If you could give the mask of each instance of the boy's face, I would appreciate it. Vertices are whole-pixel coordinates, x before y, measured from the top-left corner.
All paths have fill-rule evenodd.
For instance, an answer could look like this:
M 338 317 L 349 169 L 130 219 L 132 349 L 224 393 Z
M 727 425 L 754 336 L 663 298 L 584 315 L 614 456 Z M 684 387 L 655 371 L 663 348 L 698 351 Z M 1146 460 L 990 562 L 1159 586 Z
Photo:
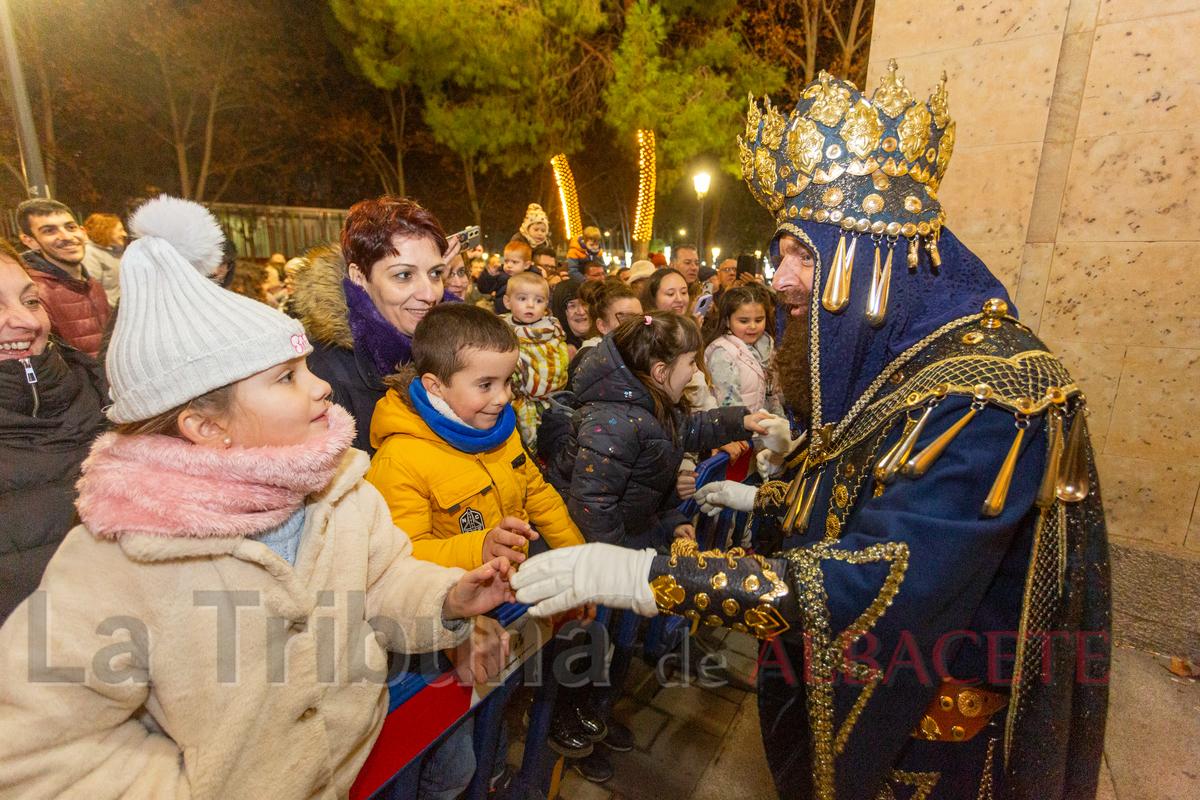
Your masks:
M 548 303 L 547 292 L 539 286 L 531 286 L 523 285 L 509 291 L 505 296 L 504 301 L 506 306 L 512 313 L 514 321 L 523 324 L 531 324 L 541 319 L 545 314 Z
M 512 275 L 525 271 L 530 266 L 530 262 L 524 259 L 520 251 L 513 250 L 505 252 L 503 258 L 503 269 L 507 274 Z
M 584 243 L 587 248 L 594 251 L 600 249 L 600 239 L 595 238 L 593 239 L 584 239 Z
M 499 416 L 512 398 L 512 377 L 516 369 L 519 353 L 518 349 L 501 352 L 484 350 L 472 347 L 464 352 L 465 367 L 453 374 L 448 383 L 443 383 L 430 373 L 421 377 L 427 391 L 443 399 L 460 419 L 475 430 L 489 430 L 495 426 Z

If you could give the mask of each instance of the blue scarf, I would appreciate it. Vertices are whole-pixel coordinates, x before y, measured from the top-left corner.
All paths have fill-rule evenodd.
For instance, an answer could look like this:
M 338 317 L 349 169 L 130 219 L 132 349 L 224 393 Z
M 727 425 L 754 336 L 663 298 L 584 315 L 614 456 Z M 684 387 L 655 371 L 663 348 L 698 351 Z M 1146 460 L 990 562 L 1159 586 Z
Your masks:
M 409 396 L 414 407 L 425 423 L 441 438 L 460 451 L 471 454 L 475 454 L 494 449 L 507 441 L 515 429 L 515 413 L 511 405 L 507 405 L 491 430 L 479 430 L 445 417 L 430 402 L 426 391 L 419 378 L 413 380 L 409 387 Z

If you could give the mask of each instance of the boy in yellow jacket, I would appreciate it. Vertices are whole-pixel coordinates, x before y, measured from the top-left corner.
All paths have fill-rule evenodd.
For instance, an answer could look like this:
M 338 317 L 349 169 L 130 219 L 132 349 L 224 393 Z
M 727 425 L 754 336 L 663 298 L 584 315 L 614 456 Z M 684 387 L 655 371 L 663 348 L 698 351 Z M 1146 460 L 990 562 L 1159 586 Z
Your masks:
M 413 333 L 411 368 L 387 380 L 391 389 L 377 405 L 371 424 L 371 443 L 377 450 L 366 478 L 385 497 L 396 525 L 410 535 L 415 557 L 448 567 L 475 568 L 499 554 L 518 562 L 525 560 L 528 541 L 542 535 L 553 549 L 583 543 L 583 539 L 557 492 L 545 480 L 522 446 L 510 400 L 519 351 L 518 340 L 509 325 L 486 310 L 466 304 L 442 304 L 429 311 Z

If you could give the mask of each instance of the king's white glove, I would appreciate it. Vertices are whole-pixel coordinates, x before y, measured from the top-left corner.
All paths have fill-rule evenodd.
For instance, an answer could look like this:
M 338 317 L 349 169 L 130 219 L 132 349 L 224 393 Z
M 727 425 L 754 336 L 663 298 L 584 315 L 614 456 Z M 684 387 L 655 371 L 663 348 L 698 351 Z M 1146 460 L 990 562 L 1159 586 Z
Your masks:
M 765 479 L 769 479 L 783 471 L 787 456 L 788 455 L 765 449 L 759 451 L 756 455 L 756 463 L 759 474 Z
M 698 489 L 694 498 L 703 512 L 711 517 L 716 517 L 725 509 L 748 512 L 753 510 L 754 503 L 757 491 L 756 487 L 732 481 L 717 481 L 706 484 Z
M 652 549 L 638 551 L 608 544 L 594 543 L 551 550 L 533 557 L 522 563 L 510 582 L 519 603 L 534 604 L 529 613 L 537 617 L 548 617 L 590 602 L 617 608 L 630 609 L 644 616 L 653 616 L 659 612 L 648 579 L 655 553 Z
M 786 454 L 790 453 L 795 443 L 790 436 L 790 426 L 787 418 L 773 416 L 762 420 L 759 424 L 768 431 L 768 435 L 756 434 L 752 437 L 754 442 L 759 448 Z

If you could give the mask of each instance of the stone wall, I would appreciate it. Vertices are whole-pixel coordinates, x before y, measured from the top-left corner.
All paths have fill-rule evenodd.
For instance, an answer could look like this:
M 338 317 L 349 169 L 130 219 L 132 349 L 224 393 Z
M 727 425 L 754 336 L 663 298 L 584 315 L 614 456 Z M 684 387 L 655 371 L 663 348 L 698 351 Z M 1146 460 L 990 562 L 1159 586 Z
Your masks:
M 1200 546 L 1200 271 L 1192 264 L 1200 231 L 1200 201 L 1195 192 L 1200 153 L 1190 122 L 1200 116 L 1200 0 L 877 0 L 867 89 L 873 89 L 893 56 L 915 97 L 927 96 L 943 70 L 947 71 L 951 115 L 957 120 L 957 147 L 939 194 L 950 228 L 994 269 L 1016 299 L 1021 318 L 1064 360 L 1089 398 L 1089 420 L 1114 552 L 1114 600 L 1118 640 L 1179 652 L 1200 653 L 1200 586 L 1195 585 Z

